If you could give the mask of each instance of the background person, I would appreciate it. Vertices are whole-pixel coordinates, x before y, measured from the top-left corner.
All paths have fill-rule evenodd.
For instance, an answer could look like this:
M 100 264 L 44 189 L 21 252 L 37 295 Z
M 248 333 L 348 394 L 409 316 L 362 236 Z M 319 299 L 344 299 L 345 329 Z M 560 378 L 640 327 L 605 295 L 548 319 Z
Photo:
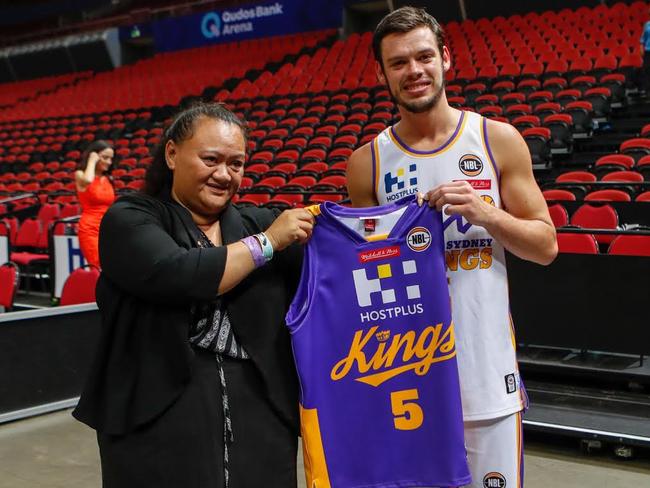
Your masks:
M 641 77 L 641 88 L 646 94 L 650 93 L 650 20 L 645 22 L 640 40 L 641 44 L 640 49 L 643 60 L 643 63 Z
M 154 487 L 158 488 L 257 487 L 285 488 L 295 486 L 298 425 L 297 381 L 284 317 L 297 284 L 302 260 L 301 248 L 289 244 L 305 241 L 311 233 L 313 218 L 304 208 L 280 212 L 261 208 L 239 208 L 230 204 L 239 187 L 244 171 L 246 136 L 244 124 L 231 112 L 217 104 L 201 104 L 181 112 L 168 128 L 146 178 L 145 192 L 121 197 L 106 214 L 100 229 L 100 252 L 103 270 L 96 289 L 103 330 L 96 358 L 74 416 L 97 430 L 104 488 Z
M 98 238 L 100 223 L 103 216 L 115 199 L 115 194 L 112 182 L 108 174 L 114 155 L 114 150 L 106 141 L 98 140 L 91 143 L 82 154 L 79 166 L 75 173 L 75 181 L 78 197 L 82 211 L 79 222 L 78 231 L 79 244 L 85 259 L 90 264 L 100 268 L 98 248 Z

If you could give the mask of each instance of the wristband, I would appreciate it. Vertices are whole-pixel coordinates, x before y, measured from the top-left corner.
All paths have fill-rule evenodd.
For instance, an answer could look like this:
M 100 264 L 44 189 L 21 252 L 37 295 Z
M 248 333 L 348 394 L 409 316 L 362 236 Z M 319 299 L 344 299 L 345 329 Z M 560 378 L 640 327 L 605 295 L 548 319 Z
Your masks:
M 240 240 L 245 244 L 249 250 L 253 259 L 255 267 L 258 268 L 265 264 L 267 260 L 266 260 L 261 247 L 258 240 L 254 236 L 250 236 Z
M 252 237 L 255 237 L 259 243 L 266 262 L 270 261 L 273 257 L 274 252 L 273 247 L 270 241 L 264 232 L 256 234 Z

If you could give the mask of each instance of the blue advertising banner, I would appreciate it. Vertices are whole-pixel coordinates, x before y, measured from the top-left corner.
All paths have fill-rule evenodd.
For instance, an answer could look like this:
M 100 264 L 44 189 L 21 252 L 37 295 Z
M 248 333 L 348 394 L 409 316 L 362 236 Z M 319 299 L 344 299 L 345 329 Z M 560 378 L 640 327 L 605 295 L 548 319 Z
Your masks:
M 162 20 L 153 23 L 153 34 L 157 52 L 170 51 L 228 42 L 313 31 L 340 27 L 342 24 L 343 0 L 281 0 L 254 4 L 216 11 Z

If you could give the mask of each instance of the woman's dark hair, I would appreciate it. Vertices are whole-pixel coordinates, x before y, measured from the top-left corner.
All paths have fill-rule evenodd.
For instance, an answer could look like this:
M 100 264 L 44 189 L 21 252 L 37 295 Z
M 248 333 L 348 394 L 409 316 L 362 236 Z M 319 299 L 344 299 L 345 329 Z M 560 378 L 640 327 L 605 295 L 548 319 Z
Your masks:
M 208 118 L 221 121 L 238 126 L 242 131 L 246 143 L 247 141 L 247 128 L 245 123 L 222 104 L 212 103 L 199 103 L 178 113 L 169 126 L 164 132 L 160 142 L 154 152 L 154 158 L 146 173 L 144 186 L 142 192 L 152 196 L 160 196 L 165 192 L 171 192 L 173 173 L 168 167 L 165 156 L 165 148 L 169 140 L 179 143 L 192 137 L 197 119 Z
M 435 36 L 438 48 L 441 55 L 446 44 L 446 36 L 444 31 L 436 19 L 427 13 L 424 9 L 409 6 L 400 8 L 390 13 L 383 18 L 377 26 L 373 35 L 372 45 L 375 58 L 383 69 L 383 64 L 381 52 L 381 42 L 386 36 L 396 33 L 406 33 L 420 27 L 426 27 L 430 29 Z
M 79 160 L 78 167 L 81 171 L 85 171 L 87 166 L 88 160 L 90 153 L 95 152 L 99 153 L 108 148 L 113 148 L 107 141 L 103 140 L 95 140 L 88 145 L 85 149 L 81 155 Z

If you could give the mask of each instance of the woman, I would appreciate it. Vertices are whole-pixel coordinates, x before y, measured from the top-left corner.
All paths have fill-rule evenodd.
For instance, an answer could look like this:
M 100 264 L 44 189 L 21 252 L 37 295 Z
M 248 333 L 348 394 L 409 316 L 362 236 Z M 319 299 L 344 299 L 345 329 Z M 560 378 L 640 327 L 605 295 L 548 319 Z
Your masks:
M 304 208 L 280 212 L 264 209 L 235 207 L 229 203 L 238 190 L 244 170 L 246 139 L 244 123 L 221 105 L 201 104 L 179 113 L 165 133 L 160 148 L 147 175 L 144 193 L 124 196 L 108 211 L 101 224 L 99 248 L 103 269 L 97 288 L 97 299 L 102 319 L 102 332 L 98 353 L 74 416 L 97 430 L 104 488 L 153 487 L 215 488 L 295 487 L 298 425 L 297 383 L 284 316 L 297 285 L 302 259 L 301 247 L 292 244 L 309 238 L 314 220 Z
M 115 200 L 115 195 L 112 183 L 107 173 L 112 163 L 114 152 L 112 148 L 106 141 L 99 140 L 91 143 L 82 154 L 79 167 L 75 172 L 75 182 L 79 201 L 82 208 L 78 234 L 80 247 L 85 259 L 89 264 L 99 267 L 98 236 L 101 219 L 109 207 Z

